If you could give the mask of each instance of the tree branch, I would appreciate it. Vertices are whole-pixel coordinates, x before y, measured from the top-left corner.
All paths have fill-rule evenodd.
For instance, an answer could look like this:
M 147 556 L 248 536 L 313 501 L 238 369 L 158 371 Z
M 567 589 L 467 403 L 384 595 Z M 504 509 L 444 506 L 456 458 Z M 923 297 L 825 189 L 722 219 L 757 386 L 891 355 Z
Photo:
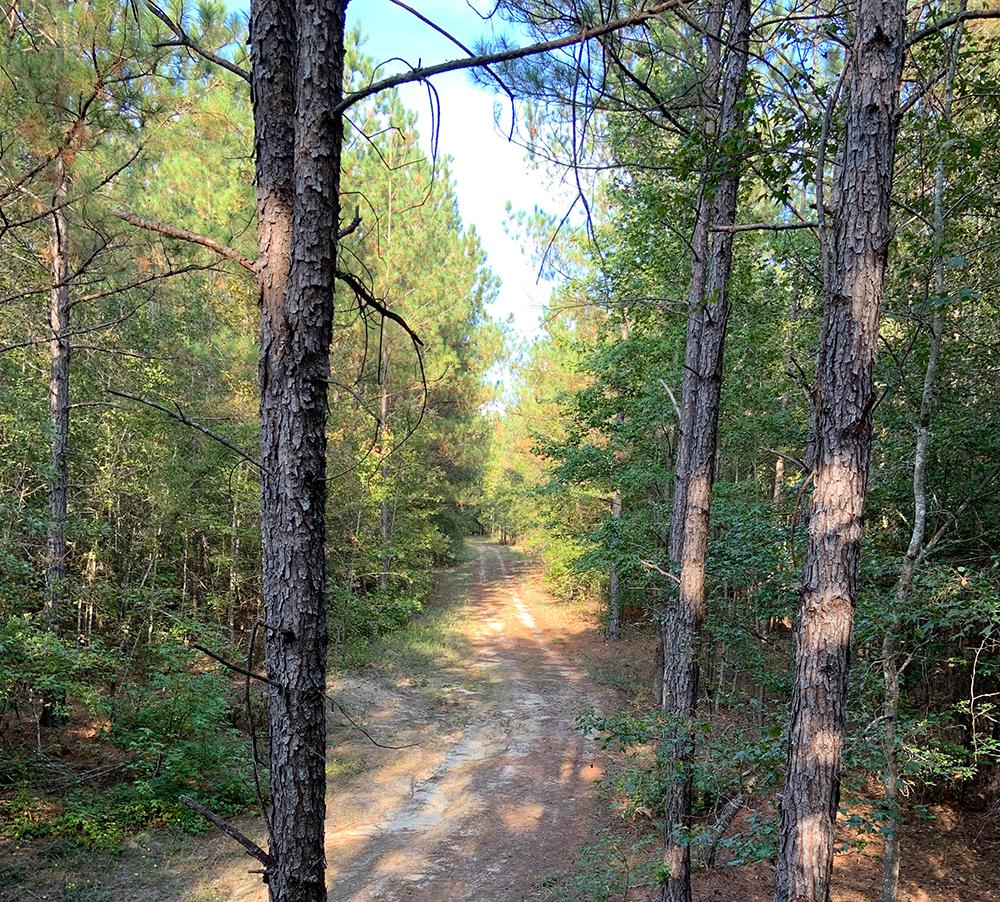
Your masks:
M 1000 9 L 985 9 L 983 10 L 968 10 L 957 13 L 943 19 L 913 34 L 904 44 L 904 51 L 909 49 L 920 41 L 953 25 L 971 19 L 1000 18 Z
M 669 579 L 679 585 L 680 583 L 679 577 L 675 574 L 664 569 L 659 565 L 654 562 L 645 560 L 640 560 L 641 565 L 648 570 L 654 571 L 660 575 Z
M 181 46 L 186 47 L 210 62 L 236 75 L 248 83 L 251 83 L 251 76 L 250 72 L 208 49 L 203 47 L 192 39 L 182 27 L 172 19 L 155 3 L 151 0 L 147 0 L 146 7 L 151 13 L 168 27 L 175 36 L 177 40 L 157 46 Z
M 402 317 L 389 309 L 373 295 L 357 276 L 347 271 L 337 270 L 335 274 L 337 278 L 346 283 L 355 294 L 359 301 L 375 310 L 382 316 L 395 322 L 402 327 L 417 347 L 422 347 L 423 343 L 416 333 Z
M 361 223 L 360 209 L 356 206 L 354 216 L 352 220 L 347 226 L 340 228 L 337 234 L 338 241 L 348 236 L 358 229 Z
M 756 223 L 738 224 L 727 226 L 711 226 L 709 231 L 732 233 L 755 231 L 770 231 L 775 232 L 782 231 L 817 228 L 818 223 L 811 221 L 783 223 Z
M 230 823 L 224 820 L 188 795 L 182 795 L 178 798 L 182 803 L 209 821 L 244 847 L 248 854 L 268 868 L 274 864 L 272 857 Z
M 235 249 L 212 238 L 178 227 L 143 218 L 126 211 L 111 210 L 112 215 L 139 228 L 179 240 L 200 245 L 237 264 L 256 276 L 256 267 L 253 261 Z
M 393 4 L 406 11 L 444 37 L 468 55 L 473 56 L 474 52 L 460 40 L 438 24 L 402 0 L 389 0 Z M 494 71 L 487 66 L 486 71 L 508 97 L 512 106 L 512 114 L 515 98 L 511 89 Z M 512 130 L 514 126 L 513 114 L 512 116 Z
M 263 674 L 259 674 L 254 672 L 248 668 L 244 668 L 224 658 L 205 647 L 197 643 L 192 642 L 191 646 L 229 669 L 244 676 L 247 679 L 253 679 L 264 683 L 276 689 L 284 694 L 285 690 L 282 686 Z
M 174 403 L 175 411 L 155 401 L 110 388 L 106 386 L 105 392 L 113 396 L 133 401 L 155 409 L 209 437 L 225 447 L 262 472 L 265 470 L 258 461 L 241 448 L 222 435 L 194 420 L 190 419 L 178 405 Z
M 641 11 L 560 38 L 496 52 L 470 56 L 423 67 L 416 67 L 407 72 L 385 78 L 347 96 L 332 109 L 334 114 L 342 113 L 351 106 L 370 96 L 403 84 L 424 80 L 439 74 L 473 68 L 487 67 L 498 63 L 509 62 L 543 53 L 576 45 L 631 26 L 641 24 L 669 10 L 679 7 L 684 0 L 666 0 Z

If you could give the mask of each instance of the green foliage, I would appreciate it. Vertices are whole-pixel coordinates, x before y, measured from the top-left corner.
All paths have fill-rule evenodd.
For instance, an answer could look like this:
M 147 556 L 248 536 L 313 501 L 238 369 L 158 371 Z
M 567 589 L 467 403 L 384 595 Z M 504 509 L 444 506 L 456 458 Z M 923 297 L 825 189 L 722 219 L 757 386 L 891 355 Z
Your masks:
M 68 701 L 75 698 L 87 704 L 96 704 L 100 698 L 97 683 L 120 667 L 120 658 L 115 650 L 104 649 L 99 639 L 93 643 L 85 643 L 62 637 L 25 616 L 15 616 L 0 625 L 0 710 L 27 709 L 38 722 L 46 715 L 53 719 L 69 716 Z
M 42 686 L 35 692 L 62 693 L 58 698 L 88 700 L 93 714 L 99 714 L 104 725 L 99 737 L 118 760 L 113 766 L 78 775 L 71 771 L 56 782 L 70 788 L 61 797 L 52 791 L 40 753 L 33 758 L 12 759 L 4 769 L 18 786 L 11 797 L 3 801 L 5 836 L 21 839 L 44 837 L 115 851 L 130 834 L 151 825 L 176 827 L 202 833 L 208 825 L 179 801 L 180 794 L 192 795 L 224 817 L 244 813 L 255 801 L 247 745 L 235 722 L 239 700 L 225 677 L 198 669 L 193 651 L 177 642 L 165 642 L 147 651 L 148 681 L 136 681 L 120 660 L 91 648 L 74 654 L 60 653 L 57 640 L 46 634 L 46 642 L 26 641 L 31 656 L 42 669 L 31 684 L 24 678 L 19 685 Z M 66 666 L 71 677 L 54 681 L 45 670 Z M 89 780 L 99 780 L 98 786 L 87 785 Z M 26 639 L 23 628 L 16 637 Z
M 198 824 L 198 817 L 178 801 L 180 794 L 190 794 L 223 816 L 245 810 L 253 799 L 248 745 L 235 723 L 238 701 L 224 674 L 198 670 L 196 655 L 182 645 L 167 641 L 149 652 L 153 659 L 149 664 L 152 675 L 147 686 L 126 686 L 120 694 L 108 700 L 108 740 L 129 754 L 128 775 L 133 778 L 132 787 L 150 804 L 149 817 L 190 827 Z
M 119 209 L 201 233 L 254 257 L 253 118 L 246 83 L 167 40 L 164 24 L 146 10 L 116 3 L 64 4 L 41 2 L 27 6 L 0 48 L 4 79 L 0 89 L 0 184 L 5 220 L 0 278 L 0 531 L 0 708 L 14 729 L 4 740 L 1 795 L 6 833 L 113 848 L 147 825 L 202 831 L 206 823 L 177 801 L 187 792 L 223 816 L 244 812 L 255 803 L 244 703 L 223 672 L 186 644 L 193 636 L 228 660 L 242 660 L 260 612 L 259 484 L 254 471 L 219 442 L 146 404 L 105 393 L 107 387 L 184 412 L 253 457 L 258 439 L 257 296 L 253 280 L 201 247 L 134 228 L 112 214 Z M 342 261 L 419 334 L 422 357 L 395 323 L 379 321 L 338 285 L 329 395 L 328 594 L 334 661 L 361 661 L 420 612 L 437 565 L 456 559 L 473 524 L 486 453 L 484 408 L 493 395 L 484 378 L 503 352 L 503 336 L 486 311 L 497 289 L 477 236 L 461 222 L 447 159 L 431 163 L 421 146 L 413 115 L 391 91 L 354 108 L 351 119 L 373 139 L 348 144 L 343 157 L 345 219 L 363 192 L 362 226 L 344 242 Z M 68 571 L 54 616 L 43 621 L 50 480 L 48 382 L 49 201 L 58 157 L 71 173 L 70 202 L 65 208 L 71 285 Z M 246 17 L 209 0 L 164 8 L 194 39 L 247 66 Z M 355 37 L 349 51 L 348 80 L 367 83 L 376 71 Z M 94 750 L 106 751 L 116 765 L 86 778 Z M 259 741 L 266 748 L 265 712 L 257 710 Z

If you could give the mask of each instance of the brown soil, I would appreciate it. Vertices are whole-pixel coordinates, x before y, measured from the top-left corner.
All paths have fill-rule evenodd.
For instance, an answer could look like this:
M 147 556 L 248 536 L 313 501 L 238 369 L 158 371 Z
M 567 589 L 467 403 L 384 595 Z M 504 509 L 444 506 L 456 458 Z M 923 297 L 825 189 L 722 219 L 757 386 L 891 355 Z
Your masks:
M 543 590 L 537 568 L 506 549 L 485 542 L 474 544 L 474 559 L 441 575 L 433 605 L 456 607 L 446 649 L 430 649 L 426 668 L 399 676 L 403 668 L 383 667 L 335 679 L 330 689 L 380 743 L 404 748 L 378 748 L 348 724 L 333 717 L 330 734 L 327 848 L 329 899 L 337 901 L 511 902 L 575 898 L 551 887 L 569 886 L 560 878 L 573 872 L 580 849 L 614 819 L 597 793 L 608 757 L 574 729 L 574 719 L 588 707 L 607 708 L 625 701 L 597 683 L 641 686 L 643 679 L 635 662 L 652 653 L 644 639 L 610 646 L 599 638 L 593 618 L 575 606 L 557 603 Z M 15 850 L 0 884 L 0 898 L 116 900 L 266 900 L 255 864 L 221 834 L 195 840 L 156 832 L 137 837 L 128 853 L 116 858 L 53 862 L 25 858 L 33 849 Z M 936 820 L 911 826 L 905 833 L 901 902 L 976 902 L 1000 898 L 1000 817 L 961 818 L 941 808 Z M 772 868 L 762 865 L 697 873 L 695 899 L 755 902 L 770 900 Z M 837 857 L 833 902 L 877 900 L 880 872 L 878 842 Z M 240 827 L 264 844 L 260 821 L 247 820 Z M 655 890 L 632 888 L 627 900 L 655 899 Z

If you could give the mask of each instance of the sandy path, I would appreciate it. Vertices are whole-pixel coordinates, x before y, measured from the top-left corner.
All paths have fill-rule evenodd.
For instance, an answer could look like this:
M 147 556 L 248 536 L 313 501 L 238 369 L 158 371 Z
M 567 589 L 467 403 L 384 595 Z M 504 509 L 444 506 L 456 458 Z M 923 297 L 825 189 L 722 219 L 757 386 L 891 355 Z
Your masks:
M 377 749 L 346 724 L 331 722 L 327 833 L 329 900 L 517 901 L 544 898 L 543 877 L 566 871 L 589 834 L 595 813 L 595 782 L 602 774 L 602 754 L 573 728 L 576 716 L 600 701 L 578 665 L 580 646 L 593 644 L 593 629 L 570 606 L 555 604 L 541 588 L 535 568 L 497 545 L 476 543 L 474 559 L 442 575 L 437 591 L 438 603 L 458 604 L 449 656 L 415 677 L 345 676 L 330 688 L 381 742 L 411 748 Z M 212 839 L 178 866 L 192 876 L 181 899 L 266 900 L 260 878 L 247 872 L 253 865 L 222 839 Z
M 390 764 L 391 776 L 381 783 L 376 806 L 343 804 L 339 799 L 328 823 L 329 896 L 334 900 L 453 899 L 521 900 L 533 897 L 533 881 L 546 869 L 570 864 L 592 807 L 592 783 L 600 775 L 592 746 L 573 730 L 573 719 L 589 704 L 583 675 L 550 640 L 546 612 L 535 613 L 543 599 L 523 565 L 508 562 L 505 552 L 491 545 L 478 545 L 469 592 L 469 615 L 464 626 L 469 639 L 468 679 L 479 688 L 435 687 L 451 698 L 450 711 L 427 730 L 419 752 Z

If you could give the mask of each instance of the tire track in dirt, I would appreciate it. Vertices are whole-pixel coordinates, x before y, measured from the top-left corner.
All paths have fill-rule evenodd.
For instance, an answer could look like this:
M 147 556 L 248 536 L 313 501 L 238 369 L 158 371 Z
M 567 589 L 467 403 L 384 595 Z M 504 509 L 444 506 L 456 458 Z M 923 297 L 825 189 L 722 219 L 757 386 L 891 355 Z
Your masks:
M 396 805 L 379 817 L 349 826 L 328 822 L 329 898 L 338 900 L 463 899 L 519 900 L 540 897 L 536 878 L 555 867 L 569 866 L 589 821 L 593 783 L 601 772 L 595 761 L 596 751 L 572 729 L 575 716 L 592 702 L 583 689 L 585 676 L 552 648 L 532 609 L 541 597 L 524 565 L 507 563 L 507 553 L 493 545 L 477 545 L 478 580 L 470 589 L 467 628 L 472 655 L 466 666 L 483 677 L 486 688 L 462 698 L 463 727 L 444 738 L 440 730 L 452 725 L 447 717 L 409 763 L 409 793 L 396 782 Z M 438 757 L 429 752 L 439 737 L 446 742 Z

